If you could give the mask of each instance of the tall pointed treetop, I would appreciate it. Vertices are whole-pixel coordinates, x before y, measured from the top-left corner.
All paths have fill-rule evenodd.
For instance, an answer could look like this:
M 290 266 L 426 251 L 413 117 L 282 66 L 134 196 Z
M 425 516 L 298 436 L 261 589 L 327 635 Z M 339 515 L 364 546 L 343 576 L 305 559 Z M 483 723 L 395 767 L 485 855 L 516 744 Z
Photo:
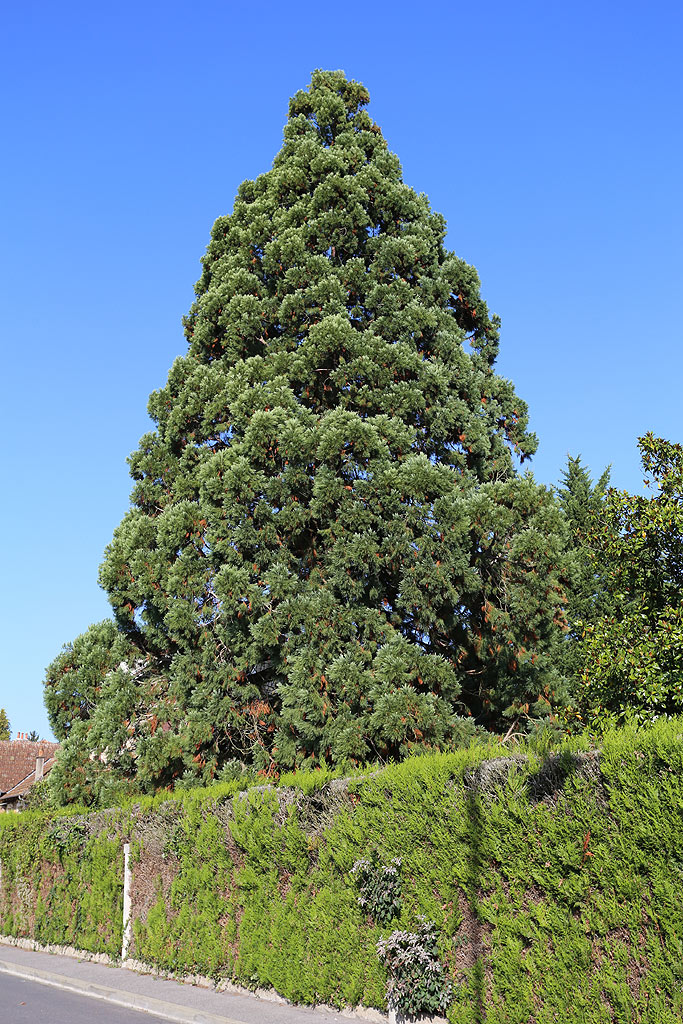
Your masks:
M 155 425 L 131 457 L 132 507 L 115 533 L 100 573 L 119 627 L 155 665 L 144 714 L 134 712 L 139 767 L 148 755 L 157 781 L 183 764 L 192 772 L 211 774 L 231 756 L 265 765 L 402 755 L 415 744 L 448 745 L 464 717 L 492 723 L 502 712 L 532 717 L 553 707 L 556 680 L 548 656 L 562 623 L 561 526 L 549 494 L 514 469 L 536 449 L 524 405 L 509 382 L 494 372 L 499 326 L 480 296 L 477 272 L 444 246 L 445 222 L 402 178 L 400 165 L 366 110 L 368 92 L 339 72 L 315 71 L 310 87 L 291 99 L 283 146 L 268 172 L 241 185 L 231 214 L 216 220 L 185 329 L 189 346 L 148 406 Z

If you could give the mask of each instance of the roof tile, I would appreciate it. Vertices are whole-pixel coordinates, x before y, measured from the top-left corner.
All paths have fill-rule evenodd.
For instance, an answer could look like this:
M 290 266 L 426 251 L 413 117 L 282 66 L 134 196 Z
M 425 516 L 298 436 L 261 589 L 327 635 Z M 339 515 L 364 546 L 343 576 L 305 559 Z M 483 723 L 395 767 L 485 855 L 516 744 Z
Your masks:
M 0 794 L 7 792 L 24 780 L 30 774 L 35 771 L 35 762 L 41 748 L 46 761 L 52 758 L 59 747 L 59 743 L 48 741 L 9 740 L 0 742 Z
M 35 765 L 33 771 L 10 790 L 0 796 L 0 803 L 19 797 L 26 793 L 35 782 Z M 45 760 L 43 778 L 49 772 L 56 762 L 56 758 L 52 757 Z

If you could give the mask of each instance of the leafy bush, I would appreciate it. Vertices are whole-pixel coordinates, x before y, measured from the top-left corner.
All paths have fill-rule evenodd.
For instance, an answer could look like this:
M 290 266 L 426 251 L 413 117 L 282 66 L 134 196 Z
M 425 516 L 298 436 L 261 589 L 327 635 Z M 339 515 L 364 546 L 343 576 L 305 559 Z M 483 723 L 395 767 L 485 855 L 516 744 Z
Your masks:
M 381 865 L 377 852 L 373 850 L 370 858 L 359 858 L 352 867 L 351 873 L 356 879 L 360 889 L 358 900 L 359 906 L 371 914 L 378 924 L 385 925 L 400 914 L 401 906 L 401 882 L 400 875 L 401 859 L 397 857 L 392 859 L 388 865 Z
M 421 917 L 417 933 L 394 931 L 389 937 L 377 943 L 378 955 L 389 971 L 388 1004 L 405 1015 L 434 1014 L 446 1011 L 452 999 L 452 985 L 446 979 L 438 955 L 438 937 L 434 923 Z
M 601 731 L 632 716 L 642 723 L 660 716 L 680 715 L 683 705 L 683 446 L 647 434 L 638 441 L 647 486 L 655 492 L 650 498 L 610 489 L 595 515 L 590 542 L 595 570 L 613 597 L 610 612 L 596 618 L 585 626 L 583 644 L 584 669 L 577 704 L 570 716 Z
M 82 840 L 86 832 L 86 827 L 84 822 L 79 820 L 67 820 L 58 821 L 48 834 L 48 840 L 51 844 L 61 860 L 62 860 L 65 854 L 72 851 Z

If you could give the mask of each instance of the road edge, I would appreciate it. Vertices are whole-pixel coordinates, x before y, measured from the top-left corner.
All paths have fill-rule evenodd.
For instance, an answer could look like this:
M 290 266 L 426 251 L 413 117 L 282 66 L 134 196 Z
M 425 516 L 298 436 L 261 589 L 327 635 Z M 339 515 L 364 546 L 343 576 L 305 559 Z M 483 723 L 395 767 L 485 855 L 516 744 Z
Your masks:
M 106 953 L 94 952 L 57 944 L 42 944 L 33 939 L 0 933 L 0 960 L 2 956 L 2 946 L 33 952 L 44 953 L 116 967 L 121 967 L 141 975 L 175 982 L 182 985 L 193 985 L 218 992 L 224 992 L 281 1005 L 297 1007 L 274 989 L 249 989 L 226 978 L 217 983 L 212 979 L 197 975 L 180 975 L 132 958 L 122 962 Z M 379 1010 L 361 1005 L 337 1007 L 324 1003 L 317 1003 L 304 1008 L 342 1017 L 349 1021 L 361 1022 L 365 1024 L 388 1024 L 387 1014 Z M 425 1020 L 422 1024 L 432 1024 L 431 1020 Z
M 86 981 L 44 971 L 37 968 L 20 965 L 0 959 L 0 972 L 57 988 L 109 1002 L 131 1010 L 153 1014 L 176 1024 L 245 1024 L 235 1019 L 185 1007 L 179 1004 Z

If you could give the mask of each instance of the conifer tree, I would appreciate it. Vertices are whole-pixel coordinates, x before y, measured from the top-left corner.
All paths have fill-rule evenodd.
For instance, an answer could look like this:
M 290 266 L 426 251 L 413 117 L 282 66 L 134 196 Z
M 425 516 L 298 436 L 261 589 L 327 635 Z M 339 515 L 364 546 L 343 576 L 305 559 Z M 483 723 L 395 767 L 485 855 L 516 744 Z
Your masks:
M 57 764 L 49 776 L 50 786 L 56 803 L 105 803 L 134 791 L 151 791 L 172 781 L 183 769 L 183 761 L 167 755 L 160 759 L 156 752 L 159 741 L 154 738 L 154 719 L 150 706 L 152 695 L 165 684 L 154 676 L 155 662 L 109 619 L 92 625 L 72 643 L 67 644 L 47 668 L 45 682 L 45 703 L 53 732 L 63 745 Z
M 574 556 L 574 569 L 571 582 L 567 589 L 567 617 L 569 627 L 562 646 L 560 663 L 574 690 L 581 674 L 584 656 L 581 639 L 584 628 L 609 611 L 613 599 L 596 555 L 593 538 L 596 519 L 600 514 L 609 483 L 610 467 L 606 468 L 594 485 L 588 469 L 581 463 L 581 456 L 569 455 L 557 495 L 569 527 L 568 551 Z
M 92 625 L 72 643 L 67 643 L 46 670 L 44 700 L 54 735 L 61 741 L 66 739 L 79 721 L 89 721 L 100 699 L 103 685 L 108 674 L 134 649 L 123 632 L 117 629 L 112 621 L 106 620 Z
M 11 740 L 11 729 L 8 717 L 4 708 L 0 708 L 0 740 Z
M 524 403 L 494 368 L 499 343 L 498 320 L 487 312 L 476 271 L 444 246 L 445 221 L 402 180 L 401 167 L 366 110 L 368 92 L 339 72 L 315 71 L 310 88 L 291 99 L 283 146 L 267 174 L 241 185 L 231 214 L 215 222 L 192 309 L 185 321 L 188 353 L 174 362 L 165 387 L 151 396 L 149 410 L 155 426 L 131 458 L 132 504 L 106 552 L 99 579 L 110 596 L 118 628 L 150 667 L 134 732 L 141 748 L 160 737 L 148 769 L 157 779 L 180 759 L 188 771 L 211 777 L 223 761 L 236 757 L 262 768 L 403 755 L 416 745 L 448 745 L 462 717 L 495 726 L 505 714 L 529 720 L 547 715 L 560 697 L 553 657 L 563 630 L 563 523 L 552 494 L 515 469 L 536 450 Z

